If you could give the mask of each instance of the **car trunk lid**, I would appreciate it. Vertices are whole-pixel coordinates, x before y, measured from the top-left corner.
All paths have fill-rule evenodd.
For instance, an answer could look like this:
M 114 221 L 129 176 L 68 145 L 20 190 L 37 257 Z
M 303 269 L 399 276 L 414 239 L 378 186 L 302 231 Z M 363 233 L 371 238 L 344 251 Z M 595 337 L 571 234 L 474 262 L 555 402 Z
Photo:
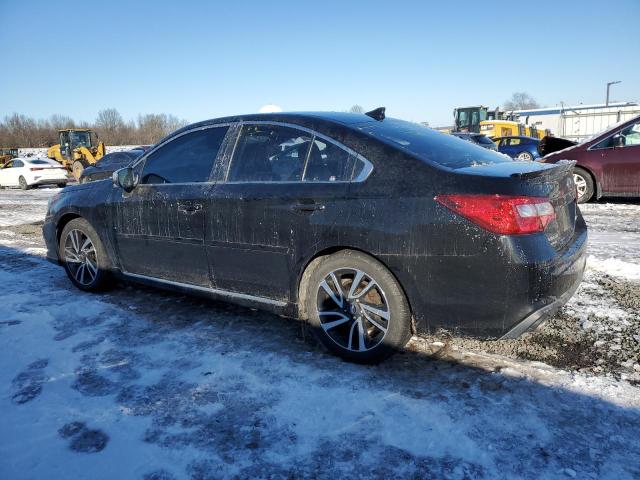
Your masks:
M 575 185 L 573 179 L 572 170 L 575 162 L 561 161 L 556 164 L 547 164 L 535 162 L 509 162 L 475 166 L 457 169 L 455 173 L 460 173 L 480 176 L 492 180 L 498 180 L 499 191 L 491 191 L 497 194 L 511 194 L 546 197 L 554 208 L 555 218 L 549 222 L 545 230 L 545 234 L 553 247 L 559 249 L 566 245 L 574 233 L 577 210 Z

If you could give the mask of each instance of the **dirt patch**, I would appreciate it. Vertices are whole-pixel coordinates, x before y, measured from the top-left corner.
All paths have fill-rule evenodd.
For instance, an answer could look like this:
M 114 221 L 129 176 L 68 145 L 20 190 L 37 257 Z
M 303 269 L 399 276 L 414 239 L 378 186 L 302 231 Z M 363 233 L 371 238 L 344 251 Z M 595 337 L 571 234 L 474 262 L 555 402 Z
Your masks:
M 583 286 L 583 294 L 623 311 L 624 316 L 609 315 L 606 310 L 591 313 L 581 317 L 575 313 L 576 306 L 564 308 L 535 331 L 513 340 L 481 340 L 456 336 L 447 331 L 423 338 L 432 344 L 436 343 L 435 356 L 446 356 L 451 349 L 467 350 L 501 355 L 533 361 L 539 361 L 561 369 L 603 374 L 625 379 L 635 384 L 640 384 L 640 285 L 599 274 L 591 282 Z
M 16 233 L 22 235 L 29 237 L 35 236 L 42 237 L 42 229 L 43 221 L 17 225 L 13 226 L 3 227 L 3 230 L 8 230 Z

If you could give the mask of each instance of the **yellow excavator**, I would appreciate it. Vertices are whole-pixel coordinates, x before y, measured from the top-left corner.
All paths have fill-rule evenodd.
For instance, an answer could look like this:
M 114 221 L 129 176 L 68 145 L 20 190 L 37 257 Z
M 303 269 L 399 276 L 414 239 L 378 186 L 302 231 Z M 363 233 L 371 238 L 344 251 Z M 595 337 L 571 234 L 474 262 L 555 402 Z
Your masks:
M 105 155 L 105 147 L 103 142 L 99 141 L 96 133 L 89 129 L 80 129 L 75 128 L 69 129 L 59 130 L 59 144 L 54 145 L 48 149 L 47 156 L 60 162 L 67 170 L 71 172 L 76 179 L 79 179 L 85 167 L 94 164 Z

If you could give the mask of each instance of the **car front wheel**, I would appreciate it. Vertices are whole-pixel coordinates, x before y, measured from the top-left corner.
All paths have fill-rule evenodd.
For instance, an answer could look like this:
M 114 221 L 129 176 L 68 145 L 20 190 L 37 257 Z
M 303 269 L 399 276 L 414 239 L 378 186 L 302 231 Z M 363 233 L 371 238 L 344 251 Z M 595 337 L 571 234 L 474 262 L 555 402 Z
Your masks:
M 378 261 L 360 252 L 346 250 L 323 258 L 317 263 L 310 276 L 305 294 L 307 318 L 319 340 L 332 352 L 347 360 L 359 363 L 377 363 L 403 348 L 411 337 L 411 315 L 407 300 L 395 277 Z
M 59 247 L 59 257 L 62 261 L 66 272 L 69 278 L 75 286 L 83 290 L 93 292 L 102 290 L 109 285 L 111 280 L 109 262 L 105 249 L 97 233 L 85 219 L 77 218 L 66 224 L 60 236 Z
M 25 178 L 22 176 L 20 176 L 18 181 L 19 183 L 19 187 L 23 190 L 28 190 L 30 187 L 27 182 Z

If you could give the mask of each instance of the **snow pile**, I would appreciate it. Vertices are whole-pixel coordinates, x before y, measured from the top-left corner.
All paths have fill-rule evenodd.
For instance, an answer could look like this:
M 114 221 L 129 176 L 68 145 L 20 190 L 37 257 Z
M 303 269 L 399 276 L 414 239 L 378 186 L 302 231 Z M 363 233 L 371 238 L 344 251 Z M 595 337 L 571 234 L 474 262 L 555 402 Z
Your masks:
M 616 258 L 612 258 L 600 259 L 593 256 L 589 256 L 588 261 L 588 268 L 612 276 L 635 281 L 640 281 L 640 264 L 627 262 Z
M 47 146 L 43 148 L 18 148 L 18 155 L 21 157 L 42 157 L 46 158 L 48 149 Z M 120 151 L 125 151 L 130 150 L 139 146 L 140 145 L 123 145 L 121 146 L 106 146 L 105 148 L 107 154 Z

